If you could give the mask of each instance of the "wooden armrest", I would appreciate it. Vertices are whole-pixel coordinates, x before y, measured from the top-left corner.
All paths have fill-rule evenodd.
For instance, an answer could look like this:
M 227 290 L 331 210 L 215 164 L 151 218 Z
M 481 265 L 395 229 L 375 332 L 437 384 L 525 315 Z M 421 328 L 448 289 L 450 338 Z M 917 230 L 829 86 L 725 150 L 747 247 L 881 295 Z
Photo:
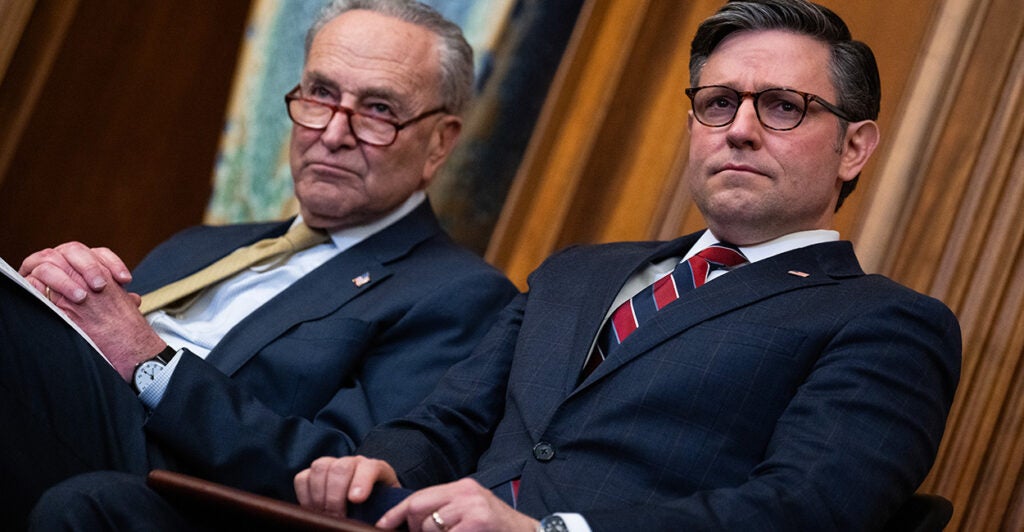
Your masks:
M 252 493 L 195 477 L 165 470 L 152 470 L 147 477 L 147 484 L 177 507 L 184 509 L 190 515 L 216 516 L 219 521 L 231 523 L 232 527 L 240 529 L 362 532 L 379 531 L 380 529 L 355 520 L 328 516 L 309 510 L 295 504 Z

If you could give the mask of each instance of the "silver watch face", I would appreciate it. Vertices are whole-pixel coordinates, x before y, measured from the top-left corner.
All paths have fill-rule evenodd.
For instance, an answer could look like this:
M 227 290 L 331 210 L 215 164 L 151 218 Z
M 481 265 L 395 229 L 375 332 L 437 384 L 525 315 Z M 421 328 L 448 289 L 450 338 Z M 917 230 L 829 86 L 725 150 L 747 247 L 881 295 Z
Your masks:
M 540 530 L 543 532 L 569 532 L 567 526 L 562 518 L 556 515 L 551 515 L 543 518 L 540 522 Z
M 150 385 L 155 379 L 157 374 L 163 370 L 164 364 L 155 360 L 148 360 L 139 364 L 135 369 L 133 376 L 133 382 L 136 389 L 140 392 Z

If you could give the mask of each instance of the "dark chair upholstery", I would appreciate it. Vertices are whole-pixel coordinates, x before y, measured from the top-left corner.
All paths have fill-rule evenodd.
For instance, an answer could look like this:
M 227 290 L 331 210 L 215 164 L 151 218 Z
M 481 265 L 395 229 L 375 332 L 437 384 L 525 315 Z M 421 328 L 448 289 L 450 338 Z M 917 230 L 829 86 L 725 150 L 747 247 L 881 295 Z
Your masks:
M 953 512 L 953 506 L 951 502 L 942 496 L 931 494 L 922 494 L 918 493 L 911 496 L 897 511 L 890 519 L 884 528 L 884 532 L 941 532 L 951 519 Z

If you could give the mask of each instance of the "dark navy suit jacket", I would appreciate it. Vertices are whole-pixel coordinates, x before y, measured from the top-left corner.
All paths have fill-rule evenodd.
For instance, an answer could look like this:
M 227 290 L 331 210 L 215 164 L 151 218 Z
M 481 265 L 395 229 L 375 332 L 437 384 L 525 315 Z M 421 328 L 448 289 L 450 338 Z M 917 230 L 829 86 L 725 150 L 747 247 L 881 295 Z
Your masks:
M 792 251 L 739 268 L 691 292 L 646 323 L 579 385 L 579 372 L 613 298 L 632 273 L 652 261 L 684 254 L 700 235 L 694 234 L 666 243 L 628 243 L 572 248 L 549 258 L 530 278 L 530 291 L 512 302 L 474 355 L 451 370 L 433 394 L 409 416 L 375 429 L 356 452 L 389 460 L 405 486 L 417 488 L 470 475 L 503 496 L 511 479 L 521 479 L 517 509 L 538 518 L 555 512 L 580 512 L 595 530 L 852 530 L 876 528 L 920 484 L 932 465 L 959 378 L 961 343 L 958 321 L 945 305 L 877 275 L 864 275 L 848 242 L 823 243 Z
M 455 245 L 441 229 L 427 202 L 409 215 L 315 269 L 235 326 L 203 361 L 188 352 L 177 367 L 162 401 L 144 424 L 148 440 L 156 446 L 156 464 L 165 459 L 172 468 L 238 487 L 293 500 L 292 476 L 319 456 L 348 454 L 373 425 L 409 412 L 434 386 L 447 368 L 468 355 L 516 291 L 503 275 L 475 255 Z M 192 228 L 182 232 L 157 248 L 136 268 L 130 290 L 143 294 L 194 272 L 238 248 L 258 240 L 283 234 L 291 222 Z

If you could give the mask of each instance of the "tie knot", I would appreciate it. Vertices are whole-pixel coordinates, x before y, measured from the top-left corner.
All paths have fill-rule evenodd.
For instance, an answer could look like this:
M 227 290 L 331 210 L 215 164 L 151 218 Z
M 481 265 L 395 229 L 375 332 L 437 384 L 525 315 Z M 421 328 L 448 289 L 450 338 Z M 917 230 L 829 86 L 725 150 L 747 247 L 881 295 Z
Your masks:
M 329 237 L 324 231 L 311 228 L 303 222 L 293 225 L 283 237 L 292 247 L 292 252 L 300 251 L 313 246 L 327 241 Z
M 727 268 L 737 266 L 748 262 L 747 258 L 740 252 L 738 248 L 730 244 L 720 243 L 716 243 L 699 252 L 696 256 L 702 258 L 715 268 Z

